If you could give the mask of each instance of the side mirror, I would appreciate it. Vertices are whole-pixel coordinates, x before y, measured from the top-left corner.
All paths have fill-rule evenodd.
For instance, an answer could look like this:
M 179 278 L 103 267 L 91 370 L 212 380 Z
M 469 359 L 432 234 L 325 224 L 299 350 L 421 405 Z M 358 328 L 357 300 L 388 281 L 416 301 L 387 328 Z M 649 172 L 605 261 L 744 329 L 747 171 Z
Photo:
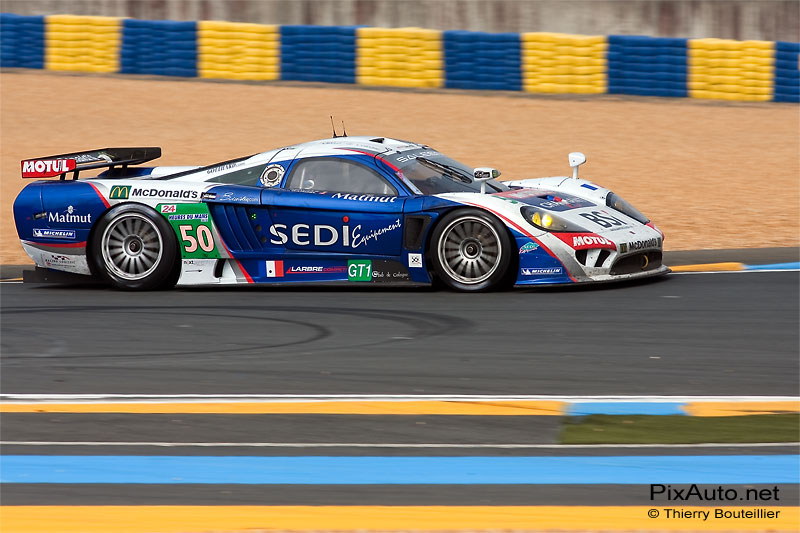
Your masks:
M 481 183 L 481 193 L 485 195 L 486 181 L 497 178 L 501 174 L 499 170 L 489 167 L 479 167 L 474 169 L 474 173 L 473 173 L 475 181 Z
M 572 178 L 577 179 L 578 177 L 578 167 L 582 164 L 586 162 L 586 157 L 583 153 L 579 152 L 571 152 L 568 156 L 569 163 L 573 170 Z

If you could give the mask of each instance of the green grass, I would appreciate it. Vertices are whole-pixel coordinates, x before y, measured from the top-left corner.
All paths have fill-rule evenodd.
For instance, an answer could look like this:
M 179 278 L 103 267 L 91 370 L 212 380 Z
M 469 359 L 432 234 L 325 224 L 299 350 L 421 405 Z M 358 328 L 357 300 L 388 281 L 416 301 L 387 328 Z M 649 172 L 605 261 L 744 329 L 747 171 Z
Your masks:
M 662 416 L 639 415 L 635 416 L 619 415 L 594 415 L 567 418 L 560 434 L 560 444 L 654 444 L 795 442 L 800 442 L 800 414 L 776 414 L 721 417 Z

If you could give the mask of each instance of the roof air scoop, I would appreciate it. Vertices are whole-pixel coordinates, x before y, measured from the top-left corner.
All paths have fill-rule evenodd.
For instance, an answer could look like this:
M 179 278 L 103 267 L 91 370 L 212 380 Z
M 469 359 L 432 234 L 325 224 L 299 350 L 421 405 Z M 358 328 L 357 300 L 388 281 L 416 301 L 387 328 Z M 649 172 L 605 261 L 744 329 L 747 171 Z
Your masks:
M 578 177 L 578 167 L 586 162 L 586 157 L 583 153 L 579 152 L 571 152 L 568 156 L 570 166 L 573 171 L 572 178 L 577 179 Z

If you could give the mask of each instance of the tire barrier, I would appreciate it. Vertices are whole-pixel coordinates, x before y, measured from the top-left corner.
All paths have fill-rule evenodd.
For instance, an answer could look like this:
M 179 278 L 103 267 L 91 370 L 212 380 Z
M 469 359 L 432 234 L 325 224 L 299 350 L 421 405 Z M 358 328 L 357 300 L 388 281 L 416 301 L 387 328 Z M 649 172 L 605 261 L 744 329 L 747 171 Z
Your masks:
M 596 94 L 606 93 L 608 85 L 607 74 L 607 55 L 608 45 L 606 36 L 586 36 L 544 33 L 527 33 L 522 35 L 522 67 L 524 79 L 524 90 L 528 92 L 543 93 L 563 93 Z
M 362 85 L 431 88 L 439 88 L 443 86 L 445 73 L 443 45 L 440 31 L 415 28 L 388 29 L 363 27 L 357 29 L 357 83 Z
M 280 26 L 211 21 L 199 21 L 197 25 L 198 76 L 205 78 L 244 80 L 280 80 Z
M 47 18 L 45 37 L 45 68 L 49 70 L 80 71 L 111 73 L 119 71 L 119 56 L 118 51 L 121 34 L 121 18 L 55 15 Z
M 774 85 L 774 100 L 781 102 L 800 102 L 800 43 L 786 42 L 777 41 L 775 44 Z
M 446 87 L 457 89 L 505 90 L 520 91 L 522 84 L 520 34 L 511 33 L 494 34 L 478 32 L 456 31 L 445 31 L 443 35 L 446 78 Z
M 405 28 L 379 28 L 348 26 L 268 25 L 211 21 L 190 22 L 156 21 L 73 15 L 26 16 L 4 13 L 0 15 L 0 67 L 249 80 L 287 80 L 368 85 L 372 86 L 519 91 L 560 94 L 612 94 L 750 101 L 800 102 L 800 43 L 776 41 L 739 41 L 720 39 L 684 39 L 635 36 L 588 36 L 551 33 L 493 33 Z
M 687 39 L 659 38 L 628 36 L 610 36 L 608 40 L 607 69 L 609 80 L 608 92 L 612 94 L 629 94 L 649 96 L 687 97 Z
M 772 99 L 774 82 L 775 43 L 763 41 L 737 41 L 717 39 L 697 39 L 689 42 L 689 81 L 688 85 L 691 97 L 719 99 L 764 101 Z
M 187 77 L 197 77 L 197 22 L 151 21 L 124 19 L 121 43 L 119 47 L 120 65 L 119 73 L 130 74 L 146 74 Z
M 355 83 L 356 27 L 324 26 L 309 26 L 295 25 L 281 27 L 281 80 L 291 80 L 336 83 Z
M 0 13 L 0 67 L 10 67 L 40 69 L 45 68 L 44 62 L 45 52 L 45 17 L 39 16 L 23 16 L 11 14 Z

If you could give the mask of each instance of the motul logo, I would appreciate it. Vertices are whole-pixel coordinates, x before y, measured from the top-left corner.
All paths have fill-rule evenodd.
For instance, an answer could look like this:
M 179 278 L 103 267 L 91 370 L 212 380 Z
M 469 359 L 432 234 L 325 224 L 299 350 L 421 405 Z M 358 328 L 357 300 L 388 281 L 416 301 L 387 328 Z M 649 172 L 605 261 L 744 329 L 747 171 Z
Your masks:
M 605 249 L 616 250 L 616 246 L 614 242 L 604 237 L 590 233 L 554 233 L 554 235 L 566 244 L 576 250 L 593 249 Z
M 22 168 L 22 178 L 29 178 L 50 177 L 65 173 L 75 169 L 76 165 L 75 159 L 56 159 L 54 160 L 27 160 L 21 162 Z
M 598 245 L 614 245 L 611 241 L 605 238 L 598 236 L 573 236 L 573 247 L 583 246 Z

